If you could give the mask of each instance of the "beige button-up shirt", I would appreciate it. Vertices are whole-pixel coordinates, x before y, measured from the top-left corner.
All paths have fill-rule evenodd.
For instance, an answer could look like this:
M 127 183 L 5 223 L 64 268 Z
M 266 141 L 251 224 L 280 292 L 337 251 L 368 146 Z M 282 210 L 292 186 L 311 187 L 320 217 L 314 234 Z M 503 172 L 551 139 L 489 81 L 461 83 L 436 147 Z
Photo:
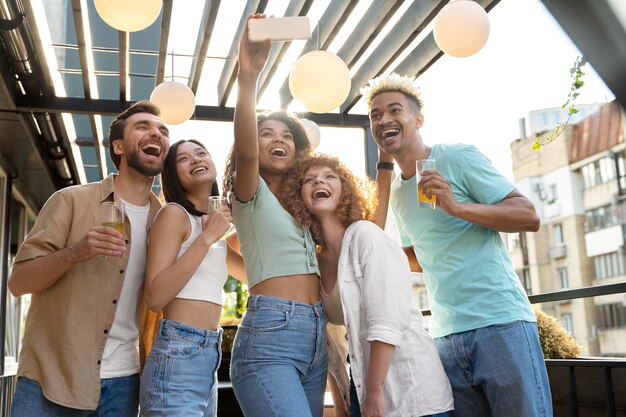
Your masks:
M 97 409 L 100 393 L 100 365 L 104 347 L 115 316 L 117 302 L 121 292 L 130 250 L 121 257 L 108 257 L 98 256 L 72 267 L 49 288 L 42 292 L 33 294 L 27 317 L 23 345 L 19 358 L 18 375 L 33 379 L 39 383 L 46 398 L 64 406 L 79 409 Z M 90 227 L 101 224 L 101 203 L 105 201 L 120 201 L 114 192 L 114 175 L 110 175 L 101 182 L 65 188 L 53 194 L 43 207 L 34 226 L 18 252 L 15 263 L 47 255 L 69 246 L 84 238 Z M 156 197 L 150 194 L 150 211 L 146 229 L 150 225 L 160 205 Z M 126 218 L 125 237 L 129 250 L 132 243 L 130 225 Z M 143 315 L 145 307 L 142 301 L 138 310 Z

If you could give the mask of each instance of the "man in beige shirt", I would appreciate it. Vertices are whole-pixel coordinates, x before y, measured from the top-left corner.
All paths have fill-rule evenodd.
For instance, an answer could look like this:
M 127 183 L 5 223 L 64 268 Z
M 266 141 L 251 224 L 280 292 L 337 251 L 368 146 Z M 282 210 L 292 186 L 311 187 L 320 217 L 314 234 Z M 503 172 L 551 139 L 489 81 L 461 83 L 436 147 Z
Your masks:
M 138 342 L 141 318 L 145 310 L 141 298 L 145 263 L 147 229 L 160 205 L 151 190 L 153 178 L 161 172 L 169 146 L 169 132 L 159 117 L 159 110 L 146 100 L 135 104 L 114 119 L 109 129 L 110 155 L 119 172 L 99 182 L 65 188 L 54 193 L 43 207 L 33 228 L 18 252 L 8 286 L 14 296 L 32 293 L 18 369 L 18 380 L 10 416 L 138 416 L 139 362 Z M 110 227 L 101 226 L 102 205 L 106 201 L 112 201 L 125 208 L 125 230 L 123 234 Z

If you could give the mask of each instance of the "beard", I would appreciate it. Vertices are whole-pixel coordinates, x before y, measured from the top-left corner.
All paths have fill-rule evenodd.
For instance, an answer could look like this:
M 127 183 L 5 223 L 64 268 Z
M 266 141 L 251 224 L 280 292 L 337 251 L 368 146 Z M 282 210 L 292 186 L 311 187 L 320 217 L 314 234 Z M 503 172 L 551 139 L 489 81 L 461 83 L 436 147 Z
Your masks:
M 134 151 L 129 156 L 127 162 L 128 167 L 133 169 L 145 176 L 154 177 L 160 174 L 163 168 L 164 162 L 163 160 L 156 166 L 151 165 L 144 163 L 140 160 L 138 152 Z

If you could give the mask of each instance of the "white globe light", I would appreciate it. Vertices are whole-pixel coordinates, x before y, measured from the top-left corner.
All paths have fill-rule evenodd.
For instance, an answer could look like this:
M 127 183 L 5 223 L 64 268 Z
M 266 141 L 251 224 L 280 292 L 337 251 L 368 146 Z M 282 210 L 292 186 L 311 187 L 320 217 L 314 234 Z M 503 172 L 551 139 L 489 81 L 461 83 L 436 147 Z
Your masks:
M 309 111 L 316 113 L 326 113 L 342 104 L 350 92 L 351 80 L 348 67 L 340 57 L 327 51 L 314 51 L 301 56 L 294 64 L 289 76 L 289 87 L 293 97 L 304 104 Z
M 100 16 L 107 24 L 120 31 L 133 32 L 142 30 L 148 27 L 156 20 L 160 13 L 163 0 L 94 0 L 94 4 L 97 11 Z
M 308 119 L 302 118 L 300 121 L 304 127 L 308 138 L 311 144 L 312 149 L 316 149 L 320 142 L 320 129 L 316 123 Z
M 183 84 L 176 82 L 163 82 L 155 87 L 150 96 L 150 101 L 160 109 L 161 113 L 160 117 L 166 124 L 179 124 L 189 119 L 193 114 L 195 110 L 195 98 L 193 93 L 190 88 Z
M 456 57 L 467 57 L 472 55 L 479 51 L 485 44 L 488 38 L 490 30 L 489 20 L 486 12 L 477 2 L 470 0 L 458 0 L 445 5 L 437 15 L 434 20 L 434 27 L 433 32 L 435 40 L 440 49 L 447 54 Z

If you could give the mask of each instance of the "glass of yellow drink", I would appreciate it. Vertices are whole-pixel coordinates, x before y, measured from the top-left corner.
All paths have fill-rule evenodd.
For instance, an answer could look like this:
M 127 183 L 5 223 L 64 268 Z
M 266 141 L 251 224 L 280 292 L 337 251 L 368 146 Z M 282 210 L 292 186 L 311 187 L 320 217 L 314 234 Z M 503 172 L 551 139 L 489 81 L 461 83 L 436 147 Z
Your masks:
M 114 202 L 109 201 L 102 203 L 102 218 L 101 225 L 113 228 L 123 235 L 124 233 L 124 212 L 123 207 L 118 207 Z
M 425 159 L 421 160 L 416 160 L 416 171 L 417 193 L 417 199 L 418 209 L 423 210 L 436 209 L 436 195 L 431 195 L 429 199 L 428 195 L 424 192 L 428 192 L 428 190 L 424 190 L 422 186 L 419 184 L 422 177 L 422 173 L 427 170 L 431 170 L 435 169 L 435 160 L 431 159 Z

